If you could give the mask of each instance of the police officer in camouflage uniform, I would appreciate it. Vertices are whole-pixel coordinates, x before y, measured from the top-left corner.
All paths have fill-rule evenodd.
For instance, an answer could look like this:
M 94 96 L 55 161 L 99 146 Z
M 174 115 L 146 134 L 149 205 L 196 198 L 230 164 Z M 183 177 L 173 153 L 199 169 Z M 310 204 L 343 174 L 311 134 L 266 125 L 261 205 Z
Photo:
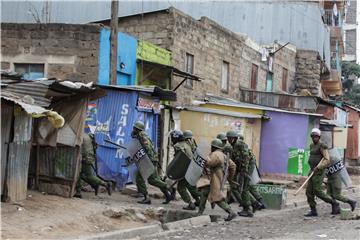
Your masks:
M 257 188 L 253 185 L 250 184 L 249 188 L 251 201 L 251 204 L 253 208 L 253 212 L 255 212 L 255 210 L 261 210 L 266 208 L 262 200 L 262 198 L 260 194 L 258 193 Z M 248 148 L 247 147 L 246 142 L 245 145 L 248 150 L 248 151 L 250 158 L 249 173 L 252 173 L 256 167 L 256 158 L 252 151 Z
M 75 197 L 77 197 L 82 198 L 81 194 L 82 182 L 83 181 L 89 184 L 95 191 L 95 195 L 99 194 L 98 193 L 99 186 L 104 186 L 107 190 L 108 194 L 111 195 L 111 188 L 110 183 L 106 183 L 96 176 L 93 175 L 93 171 L 92 167 L 94 162 L 96 161 L 96 157 L 94 149 L 93 140 L 90 136 L 90 135 L 84 133 L 83 138 L 83 142 L 81 147 L 82 149 L 82 153 L 81 170 L 77 183 L 76 188 L 76 192 Z
M 197 205 L 199 205 L 200 199 L 200 194 L 197 190 L 196 186 L 193 186 L 189 184 L 185 178 L 182 179 L 177 182 L 177 190 L 179 193 L 183 201 L 189 205 L 185 207 L 182 208 L 185 210 L 195 210 Z M 170 134 L 174 149 L 175 153 L 173 154 L 175 155 L 180 151 L 184 153 L 192 160 L 193 158 L 193 154 L 192 150 L 190 146 L 186 141 L 184 137 L 183 132 L 179 130 L 173 130 Z M 192 202 L 190 195 L 188 194 L 188 190 L 193 198 L 194 198 L 195 202 Z
M 241 205 L 243 206 L 243 210 L 237 214 L 241 216 L 248 217 L 253 217 L 253 213 L 249 211 L 251 205 L 251 201 L 249 189 L 250 184 L 250 174 L 249 169 L 250 157 L 243 143 L 239 138 L 239 136 L 237 132 L 233 130 L 229 130 L 226 134 L 228 141 L 232 146 L 233 150 L 231 158 L 237 166 L 237 176 L 238 182 L 240 186 L 241 196 Z
M 218 139 L 214 139 L 211 143 L 211 153 L 206 163 L 206 171 L 208 179 L 204 179 L 208 181 L 203 183 L 198 183 L 201 189 L 202 197 L 201 195 L 199 210 L 198 215 L 202 215 L 205 209 L 207 199 L 211 203 L 212 209 L 217 205 L 228 213 L 228 217 L 224 221 L 230 221 L 236 217 L 236 213 L 233 212 L 231 208 L 227 203 L 222 189 L 224 184 L 225 179 L 225 165 L 230 164 L 230 159 L 222 152 L 223 146 L 222 142 Z
M 234 202 L 233 201 L 233 199 L 231 197 L 233 196 L 238 203 L 241 203 L 241 193 L 239 192 L 239 188 L 237 184 L 236 173 L 237 173 L 235 170 L 235 173 L 233 177 L 229 179 L 230 190 L 228 193 L 227 199 L 228 203 Z M 231 145 L 227 142 L 227 138 L 225 133 L 220 133 L 217 135 L 217 139 L 221 140 L 223 145 L 223 152 L 230 157 L 232 156 L 232 154 L 233 150 Z
M 322 184 L 325 176 L 325 170 L 328 166 L 330 162 L 328 148 L 325 144 L 320 141 L 321 133 L 320 129 L 314 128 L 311 132 L 311 137 L 313 142 L 310 146 L 310 156 L 308 162 L 310 166 L 312 172 L 314 172 L 313 176 L 309 180 L 306 188 L 306 192 L 307 200 L 311 210 L 304 216 L 309 217 L 313 217 L 318 216 L 316 208 L 315 196 L 332 205 L 332 213 L 337 215 L 340 211 L 339 203 L 324 192 L 322 188 Z
M 334 199 L 349 204 L 351 208 L 351 211 L 354 211 L 356 206 L 356 204 L 357 202 L 346 197 L 341 194 L 342 182 L 340 177 L 339 174 L 333 174 L 327 176 L 328 180 L 327 181 L 327 194 L 331 196 Z M 332 214 L 337 214 L 336 212 L 332 212 Z
M 193 138 L 193 134 L 191 130 L 186 130 L 183 132 L 183 136 L 188 145 L 191 147 L 192 152 L 196 151 L 197 145 L 194 139 Z
M 166 183 L 160 179 L 157 169 L 158 165 L 158 157 L 155 151 L 152 143 L 150 139 L 146 134 L 144 125 L 141 121 L 137 121 L 134 125 L 131 135 L 133 138 L 137 138 L 144 149 L 147 155 L 153 163 L 155 169 L 154 172 L 147 180 L 149 184 L 158 187 L 165 196 L 166 201 L 162 204 L 168 204 L 172 199 L 171 192 L 168 188 Z M 149 197 L 145 181 L 138 170 L 136 177 L 136 183 L 138 191 L 144 196 L 144 200 L 138 201 L 138 203 L 143 204 L 151 204 L 151 201 Z

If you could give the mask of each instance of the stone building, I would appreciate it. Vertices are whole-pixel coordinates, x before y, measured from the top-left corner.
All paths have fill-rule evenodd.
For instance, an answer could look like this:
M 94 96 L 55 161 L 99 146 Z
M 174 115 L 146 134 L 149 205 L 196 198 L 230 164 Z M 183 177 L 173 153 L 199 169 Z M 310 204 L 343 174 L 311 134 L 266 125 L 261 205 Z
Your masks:
M 178 100 L 177 105 L 189 104 L 195 99 L 202 98 L 208 93 L 224 97 L 239 99 L 239 88 L 247 88 L 262 91 L 288 91 L 294 89 L 293 81 L 295 77 L 295 61 L 296 51 L 295 47 L 288 45 L 276 53 L 272 58 L 272 71 L 269 71 L 269 57 L 262 60 L 262 50 L 265 46 L 258 45 L 245 35 L 237 34 L 223 27 L 205 16 L 198 20 L 174 8 L 124 17 L 119 18 L 119 31 L 127 33 L 141 40 L 145 40 L 171 51 L 173 66 L 202 78 L 202 82 L 194 82 L 186 81 L 177 91 Z M 174 89 L 183 79 L 174 77 L 170 86 Z M 271 46 L 266 46 L 274 52 L 282 46 L 275 43 Z M 111 21 L 105 20 L 97 23 L 108 25 Z
M 58 79 L 71 79 L 84 82 L 97 82 L 98 70 L 99 39 L 101 26 L 97 25 L 54 24 L 31 24 L 1 23 L 1 50 L 2 56 L 1 69 L 7 69 L 21 73 L 23 73 L 25 78 L 29 79 L 33 79 L 45 77 L 54 77 Z
M 348 61 L 353 61 L 357 60 L 356 58 L 357 40 L 356 42 L 357 16 L 357 1 L 351 0 L 353 1 L 347 1 L 347 6 L 346 17 L 343 25 L 344 33 L 344 38 L 345 44 L 344 42 L 345 54 L 343 60 Z

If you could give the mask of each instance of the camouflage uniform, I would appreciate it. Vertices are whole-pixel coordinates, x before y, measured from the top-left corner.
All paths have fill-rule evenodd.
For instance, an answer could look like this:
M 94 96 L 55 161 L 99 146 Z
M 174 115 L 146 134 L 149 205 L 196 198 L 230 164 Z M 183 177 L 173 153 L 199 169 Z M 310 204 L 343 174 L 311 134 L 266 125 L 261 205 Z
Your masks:
M 224 154 L 229 154 L 230 158 L 233 150 L 233 149 L 231 145 L 232 144 L 226 143 L 224 146 L 224 151 L 223 149 Z
M 327 188 L 327 194 L 329 195 L 333 198 L 342 202 L 347 203 L 351 200 L 350 199 L 342 195 L 341 194 L 342 182 L 340 177 L 338 174 L 334 174 L 329 176 L 328 175 Z
M 250 199 L 251 197 L 251 202 L 252 204 L 256 201 L 258 201 L 262 198 L 261 197 L 256 188 L 254 185 L 250 185 L 249 187 L 250 195 L 251 193 Z M 250 158 L 249 167 L 249 174 L 251 175 L 255 169 L 256 167 L 256 158 L 255 156 L 249 148 L 248 150 Z
M 138 139 L 145 151 L 148 156 L 152 162 L 155 168 L 155 170 L 153 174 L 147 179 L 149 184 L 157 187 L 163 192 L 167 191 L 167 186 L 165 182 L 161 181 L 160 177 L 159 177 L 157 168 L 158 164 L 158 158 L 156 153 L 153 147 L 153 145 L 150 139 L 144 131 L 140 131 L 135 137 Z M 141 175 L 139 171 L 138 170 L 136 177 L 136 182 L 137 188 L 139 192 L 145 195 L 148 195 L 148 193 L 145 181 Z
M 332 198 L 328 195 L 322 190 L 322 186 L 323 180 L 325 176 L 325 169 L 329 163 L 329 158 L 328 149 L 326 145 L 320 142 L 316 144 L 311 143 L 310 148 L 310 156 L 308 161 L 311 169 L 312 170 L 317 166 L 318 169 L 310 179 L 306 188 L 306 194 L 308 203 L 311 208 L 316 208 L 315 196 L 319 198 L 328 203 L 332 203 L 333 202 Z
M 237 166 L 237 175 L 238 180 L 237 182 L 242 186 L 241 199 L 241 204 L 244 208 L 245 211 L 248 211 L 251 204 L 249 188 L 250 184 L 249 185 L 250 180 L 249 167 L 250 157 L 245 145 L 239 138 L 234 144 L 233 146 L 233 150 L 232 157 L 231 157 Z
M 185 178 L 184 178 L 177 182 L 177 189 L 180 195 L 184 202 L 189 203 L 191 202 L 191 199 L 187 191 L 188 190 L 193 198 L 194 198 L 197 204 L 199 203 L 200 198 L 200 194 L 197 190 L 196 186 L 193 186 L 188 183 Z M 192 149 L 187 141 L 180 141 L 174 145 L 175 154 L 175 156 L 178 151 L 184 152 L 191 160 L 193 157 Z
M 91 138 L 88 134 L 84 134 L 83 138 L 82 151 L 81 171 L 77 182 L 76 189 L 76 193 L 77 195 L 81 195 L 81 189 L 83 184 L 82 181 L 88 183 L 91 187 L 97 191 L 98 187 L 101 185 L 106 186 L 106 183 L 100 179 L 96 176 L 93 175 L 93 171 L 92 167 L 95 161 L 95 154 L 94 149 L 93 142 Z
M 194 152 L 196 150 L 197 146 L 194 139 L 192 138 L 190 139 L 186 139 L 186 143 L 191 147 L 191 151 Z
M 227 180 L 230 180 L 228 181 L 230 186 L 230 193 L 239 203 L 243 202 L 241 200 L 241 193 L 240 193 L 238 185 L 236 185 L 237 179 L 237 167 L 236 167 L 234 176 L 233 176 Z M 224 146 L 224 150 L 223 151 L 224 153 L 229 155 L 230 159 L 233 155 L 233 148 L 230 143 L 226 143 Z M 228 201 L 231 196 L 229 194 L 228 196 Z

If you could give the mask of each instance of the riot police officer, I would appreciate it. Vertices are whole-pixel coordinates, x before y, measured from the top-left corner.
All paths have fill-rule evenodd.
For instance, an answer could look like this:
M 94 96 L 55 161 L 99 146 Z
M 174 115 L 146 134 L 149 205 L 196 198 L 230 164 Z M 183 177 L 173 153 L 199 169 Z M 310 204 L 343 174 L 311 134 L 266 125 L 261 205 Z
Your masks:
M 150 139 L 146 133 L 144 125 L 141 121 L 137 121 L 134 125 L 131 135 L 133 138 L 137 138 L 144 149 L 147 155 L 153 163 L 155 169 L 154 171 L 147 180 L 149 184 L 158 187 L 165 196 L 166 201 L 162 204 L 168 204 L 172 200 L 173 200 L 171 192 L 168 188 L 166 183 L 160 179 L 157 169 L 158 165 L 158 157 L 154 149 L 154 147 Z M 139 193 L 143 194 L 144 199 L 137 203 L 144 204 L 151 204 L 151 201 L 149 197 L 145 181 L 141 175 L 141 174 L 138 170 L 136 177 L 136 183 Z
M 185 178 L 182 179 L 177 182 L 177 190 L 179 193 L 183 201 L 188 204 L 186 207 L 183 207 L 184 210 L 195 210 L 197 204 L 198 205 L 199 205 L 200 197 L 200 195 L 197 190 L 196 186 L 193 186 L 189 184 Z M 187 144 L 182 131 L 178 130 L 173 130 L 170 134 L 174 149 L 175 153 L 173 154 L 175 155 L 180 151 L 184 153 L 188 158 L 192 160 L 193 159 L 193 155 L 191 147 Z M 187 193 L 190 192 L 191 196 L 194 198 L 195 202 L 192 201 L 190 195 Z

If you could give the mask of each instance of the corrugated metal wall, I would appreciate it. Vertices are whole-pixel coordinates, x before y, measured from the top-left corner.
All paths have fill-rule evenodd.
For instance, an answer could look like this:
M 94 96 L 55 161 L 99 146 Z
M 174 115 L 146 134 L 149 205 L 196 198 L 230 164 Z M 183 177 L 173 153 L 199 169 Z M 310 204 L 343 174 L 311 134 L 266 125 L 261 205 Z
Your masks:
M 7 194 L 9 200 L 13 201 L 17 201 L 21 200 L 26 199 L 28 177 L 29 159 L 30 158 L 31 142 L 14 142 L 9 144 L 9 154 L 7 166 L 7 178 L 6 176 Z
M 7 126 L 1 125 L 10 129 L 11 129 L 11 116 L 14 116 L 14 124 L 13 128 L 14 134 L 13 138 L 9 134 L 11 130 L 5 130 L 1 137 L 5 137 L 5 141 L 2 146 L 8 143 L 8 152 L 7 156 L 2 154 L 2 165 L 5 165 L 5 169 L 1 168 L 4 173 L 4 182 L 3 189 L 5 197 L 7 201 L 17 201 L 26 199 L 28 176 L 29 162 L 31 146 L 32 122 L 32 117 L 29 115 L 18 106 L 13 107 L 7 107 L 2 108 L 2 116 L 6 117 L 1 121 L 8 120 Z M 4 116 L 9 114 L 10 116 Z
M 39 172 L 40 176 L 52 177 L 59 178 L 66 180 L 72 181 L 74 176 L 77 162 L 76 163 L 76 158 L 79 152 L 79 148 L 76 147 L 59 146 L 55 148 L 51 147 L 40 147 L 39 164 L 40 162 L 39 168 Z
M 13 121 L 13 103 L 10 104 L 5 102 L 6 101 L 1 101 L 1 154 L 1 194 L 3 194 L 5 179 L 8 151 L 10 141 L 11 133 L 11 129 Z
M 327 65 L 330 69 L 330 32 L 323 23 L 321 17 L 321 11 L 317 2 L 286 1 L 190 1 L 120 1 L 119 16 L 123 16 L 164 9 L 173 6 L 190 15 L 197 19 L 203 16 L 207 16 L 232 31 L 249 35 L 252 39 L 261 44 L 268 44 L 276 40 L 291 43 L 302 49 L 309 49 L 318 51 L 322 57 L 324 52 Z M 100 2 L 94 1 L 90 2 L 82 1 L 52 1 L 49 8 L 51 15 L 51 22 L 74 23 L 86 23 L 110 18 L 110 2 Z M 15 1 L 11 2 L 2 2 L 1 19 L 4 22 L 35 22 L 31 12 L 38 12 L 41 20 L 44 22 L 45 16 L 40 15 L 45 6 L 45 2 L 20 2 Z
M 106 180 L 112 180 L 117 182 L 117 187 L 121 190 L 128 181 L 132 181 L 136 170 L 136 166 L 132 166 L 128 169 L 125 165 L 126 150 L 116 148 L 112 145 L 104 141 L 104 139 L 108 139 L 107 134 L 111 140 L 120 144 L 126 145 L 129 141 L 131 137 L 132 128 L 134 123 L 139 120 L 145 122 L 145 130 L 156 148 L 157 142 L 157 132 L 158 128 L 157 121 L 158 115 L 150 112 L 139 111 L 137 108 L 138 92 L 132 91 L 115 90 L 107 89 L 107 96 L 106 96 L 90 104 L 91 108 L 90 115 L 87 120 L 87 125 L 94 126 L 96 130 L 95 139 L 97 146 L 96 154 L 98 169 L 98 174 Z

